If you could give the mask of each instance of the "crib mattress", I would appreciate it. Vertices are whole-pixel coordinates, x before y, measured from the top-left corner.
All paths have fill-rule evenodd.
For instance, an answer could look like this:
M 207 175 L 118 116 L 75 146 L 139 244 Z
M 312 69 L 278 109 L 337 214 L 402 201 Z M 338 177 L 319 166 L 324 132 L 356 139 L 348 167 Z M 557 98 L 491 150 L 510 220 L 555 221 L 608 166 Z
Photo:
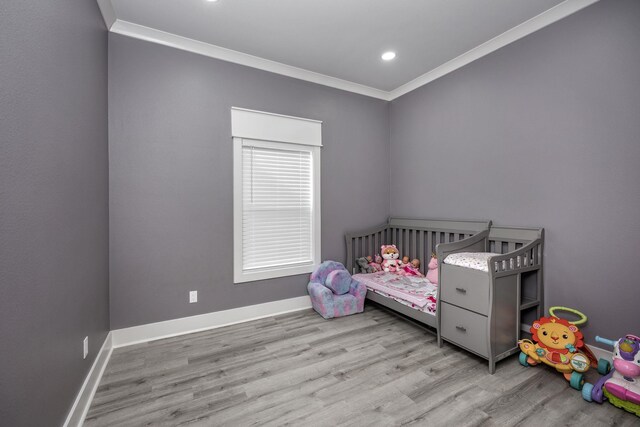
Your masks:
M 392 299 L 402 304 L 420 311 L 431 314 L 435 314 L 436 310 L 437 286 L 433 284 L 423 277 L 407 276 L 402 276 L 394 273 L 384 272 L 379 272 L 368 274 L 355 274 L 353 278 L 364 284 L 368 290 Z
M 488 261 L 490 257 L 497 256 L 501 254 L 486 252 L 462 252 L 448 255 L 444 260 L 445 264 L 453 265 L 477 270 L 487 272 L 489 271 Z M 509 263 L 511 269 L 520 267 L 520 259 L 516 259 L 515 266 L 513 258 Z M 507 267 L 507 261 L 502 261 L 503 268 Z

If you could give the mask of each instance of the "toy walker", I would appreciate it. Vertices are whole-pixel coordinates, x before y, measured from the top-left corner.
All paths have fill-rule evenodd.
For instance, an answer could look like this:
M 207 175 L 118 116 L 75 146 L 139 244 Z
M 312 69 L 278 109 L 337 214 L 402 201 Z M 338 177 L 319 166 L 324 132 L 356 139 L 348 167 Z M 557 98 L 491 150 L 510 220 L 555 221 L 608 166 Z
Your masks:
M 519 360 L 523 366 L 531 366 L 543 363 L 553 367 L 562 374 L 574 389 L 581 390 L 584 384 L 584 374 L 591 367 L 595 368 L 603 375 L 610 371 L 610 363 L 604 359 L 597 360 L 593 353 L 583 341 L 583 336 L 578 327 L 586 322 L 587 318 L 583 313 L 571 308 L 556 306 L 549 309 L 550 317 L 543 317 L 534 322 L 530 330 L 535 343 L 530 340 L 519 340 L 520 353 Z M 579 320 L 573 322 L 557 317 L 555 312 L 560 310 L 579 315 Z
M 605 399 L 615 406 L 626 410 L 640 417 L 640 337 L 633 335 L 628 335 L 615 341 L 596 336 L 595 341 L 613 346 L 613 363 L 614 369 L 595 384 L 585 383 L 582 391 L 583 399 L 602 403 Z

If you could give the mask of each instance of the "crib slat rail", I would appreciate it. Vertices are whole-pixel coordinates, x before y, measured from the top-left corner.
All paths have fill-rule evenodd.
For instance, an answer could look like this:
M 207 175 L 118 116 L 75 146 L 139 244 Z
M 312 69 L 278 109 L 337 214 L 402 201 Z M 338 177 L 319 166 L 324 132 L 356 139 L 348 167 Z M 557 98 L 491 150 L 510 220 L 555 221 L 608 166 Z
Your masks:
M 540 228 L 495 227 L 492 227 L 489 237 L 490 243 L 494 249 L 493 252 L 502 254 L 491 257 L 488 261 L 490 268 L 495 277 L 499 277 L 517 272 L 521 272 L 535 270 L 541 268 L 542 262 L 541 253 L 542 255 L 543 236 L 544 230 Z
M 474 238 L 479 233 L 484 233 L 485 241 L 491 221 L 463 221 L 397 218 L 393 217 L 385 224 L 360 231 L 346 234 L 347 258 L 345 266 L 353 273 L 360 272 L 356 260 L 361 257 L 372 256 L 380 253 L 380 246 L 387 244 L 396 244 L 401 256 L 407 256 L 411 259 L 417 258 L 420 262 L 422 272 L 425 273 L 432 253 L 435 253 L 440 242 L 456 242 Z

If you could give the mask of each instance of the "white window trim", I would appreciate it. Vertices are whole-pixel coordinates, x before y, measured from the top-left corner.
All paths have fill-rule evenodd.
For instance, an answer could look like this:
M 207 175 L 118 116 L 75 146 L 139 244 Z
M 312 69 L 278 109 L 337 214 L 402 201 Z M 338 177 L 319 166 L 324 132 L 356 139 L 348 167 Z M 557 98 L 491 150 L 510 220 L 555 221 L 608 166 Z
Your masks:
M 321 261 L 321 149 L 321 122 L 312 120 L 232 107 L 233 166 L 234 210 L 234 283 L 241 283 L 311 273 Z M 259 145 L 270 148 L 286 145 L 311 152 L 312 158 L 313 187 L 312 248 L 312 264 L 299 266 L 284 266 L 261 269 L 253 272 L 243 271 L 242 261 L 242 220 L 243 216 L 242 189 L 243 164 L 242 159 L 242 149 L 244 142 L 250 140 L 252 145 Z

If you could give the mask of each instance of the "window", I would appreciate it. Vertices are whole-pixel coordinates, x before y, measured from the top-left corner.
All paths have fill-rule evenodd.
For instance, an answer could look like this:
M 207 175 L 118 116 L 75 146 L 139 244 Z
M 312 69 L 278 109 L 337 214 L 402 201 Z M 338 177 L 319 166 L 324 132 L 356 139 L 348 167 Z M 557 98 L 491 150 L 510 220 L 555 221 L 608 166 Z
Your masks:
M 248 110 L 232 108 L 232 128 L 234 151 L 234 282 L 238 283 L 292 275 L 310 273 L 320 261 L 320 156 L 321 122 Z

